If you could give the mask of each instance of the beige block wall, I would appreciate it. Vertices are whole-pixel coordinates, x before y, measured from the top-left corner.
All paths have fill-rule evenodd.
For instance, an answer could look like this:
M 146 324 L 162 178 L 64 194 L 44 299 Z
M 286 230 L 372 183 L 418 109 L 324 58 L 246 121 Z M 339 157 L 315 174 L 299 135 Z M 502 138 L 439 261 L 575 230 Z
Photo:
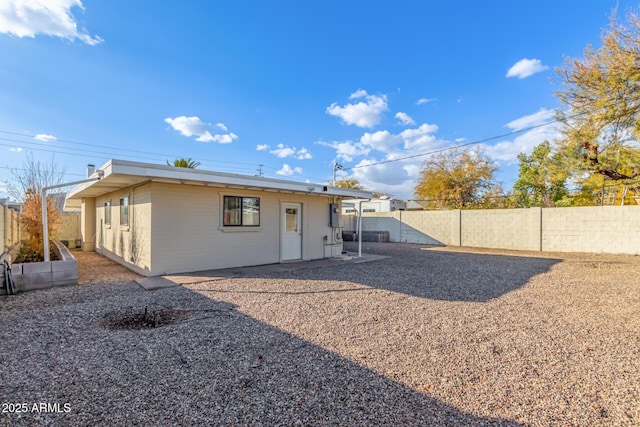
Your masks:
M 78 213 L 63 213 L 61 216 L 61 223 L 59 228 L 56 234 L 56 239 L 61 240 L 74 241 L 77 239 L 81 239 L 81 215 Z
M 21 228 L 19 222 L 19 213 L 5 206 L 0 206 L 0 253 L 19 242 L 23 237 L 21 234 Z
M 511 209 L 467 210 L 461 211 L 461 235 L 460 246 L 527 250 L 541 250 L 541 244 L 541 208 L 531 208 L 529 209 Z
M 382 213 L 371 213 L 363 216 L 363 231 L 390 231 L 390 241 L 429 244 L 433 240 L 440 244 L 504 249 L 629 254 L 640 255 L 640 206 L 630 206 L 580 207 L 570 208 L 544 208 L 489 210 L 416 211 L 404 212 Z M 400 232 L 400 224 L 409 231 Z
M 561 251 L 628 254 L 640 255 L 640 206 L 619 206 L 581 207 L 543 210 L 542 245 L 542 251 Z
M 460 210 L 452 211 L 402 211 L 367 213 L 363 213 L 362 231 L 388 231 L 390 242 L 404 242 L 439 245 L 459 245 L 460 239 Z M 355 231 L 357 227 L 357 215 L 342 215 L 342 221 L 347 231 Z
M 5 230 L 7 228 L 5 224 L 6 218 L 5 220 L 6 215 L 5 211 L 6 207 L 0 205 L 0 242 L 1 246 L 0 249 L 0 253 L 4 252 L 4 249 L 9 246 L 7 245 L 8 241 Z
M 460 210 L 453 210 L 451 211 L 428 211 L 429 215 L 424 215 L 423 212 L 417 211 L 394 212 L 395 216 L 399 219 L 401 223 L 399 237 L 399 242 L 410 242 L 415 241 L 422 244 L 453 245 L 459 245 L 460 239 Z
M 209 187 L 153 183 L 151 192 L 153 208 L 152 221 L 153 234 L 151 275 L 165 274 L 221 268 L 278 263 L 281 259 L 280 246 L 281 204 L 288 202 L 302 203 L 303 221 L 302 245 L 303 259 L 320 259 L 326 255 L 323 237 L 328 235 L 328 242 L 332 239 L 332 229 L 328 226 L 330 198 L 243 190 L 221 189 Z M 223 228 L 221 220 L 223 195 L 260 198 L 260 227 Z
M 141 274 L 150 275 L 152 255 L 151 248 L 151 184 L 147 184 L 131 187 L 96 198 L 96 251 L 130 267 Z M 129 225 L 120 225 L 120 198 L 129 196 Z M 105 201 L 111 201 L 111 224 L 107 225 L 105 221 Z

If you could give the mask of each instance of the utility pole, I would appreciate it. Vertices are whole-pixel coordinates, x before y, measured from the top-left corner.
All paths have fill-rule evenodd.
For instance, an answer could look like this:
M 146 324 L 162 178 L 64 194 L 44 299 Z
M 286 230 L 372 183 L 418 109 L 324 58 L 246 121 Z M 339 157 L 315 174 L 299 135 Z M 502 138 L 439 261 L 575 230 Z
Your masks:
M 259 164 L 257 171 L 258 172 L 256 176 L 261 178 L 264 177 L 263 169 L 264 165 L 263 164 Z
M 332 186 L 334 186 L 335 188 L 336 182 L 336 171 L 339 170 L 343 170 L 343 166 L 339 164 L 336 162 L 334 162 L 333 165 L 333 181 Z

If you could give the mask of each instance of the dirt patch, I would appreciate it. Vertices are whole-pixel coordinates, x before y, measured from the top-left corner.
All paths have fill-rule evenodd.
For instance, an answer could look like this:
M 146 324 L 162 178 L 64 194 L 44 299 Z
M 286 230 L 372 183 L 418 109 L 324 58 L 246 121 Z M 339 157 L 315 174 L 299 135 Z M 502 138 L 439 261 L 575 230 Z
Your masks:
M 179 322 L 187 318 L 188 312 L 184 310 L 168 308 L 157 310 L 152 310 L 146 307 L 143 309 L 131 309 L 123 311 L 112 312 L 106 315 L 100 324 L 107 329 L 114 330 L 135 330 L 155 328 Z
M 131 281 L 144 277 L 111 260 L 95 252 L 86 252 L 79 250 L 73 250 L 72 254 L 78 262 L 78 271 L 79 277 L 78 281 L 80 285 L 96 283 L 109 283 L 127 281 Z

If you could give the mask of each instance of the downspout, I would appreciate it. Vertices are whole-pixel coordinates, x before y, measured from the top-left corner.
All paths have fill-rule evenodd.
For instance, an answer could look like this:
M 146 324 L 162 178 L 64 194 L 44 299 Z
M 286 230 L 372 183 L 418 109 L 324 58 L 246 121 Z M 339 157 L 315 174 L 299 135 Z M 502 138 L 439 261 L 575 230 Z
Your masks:
M 47 204 L 46 202 L 47 190 L 59 188 L 101 180 L 104 176 L 104 172 L 98 169 L 97 174 L 99 174 L 95 177 L 77 181 L 66 183 L 50 186 L 43 187 L 41 191 L 42 218 L 43 230 L 43 239 L 44 259 L 45 263 L 50 261 L 49 246 L 48 221 L 47 216 Z

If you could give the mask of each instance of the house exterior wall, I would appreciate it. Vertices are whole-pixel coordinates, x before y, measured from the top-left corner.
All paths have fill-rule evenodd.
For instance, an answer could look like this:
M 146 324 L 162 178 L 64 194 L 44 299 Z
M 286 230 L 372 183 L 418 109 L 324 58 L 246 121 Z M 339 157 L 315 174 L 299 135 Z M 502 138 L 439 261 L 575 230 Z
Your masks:
M 151 271 L 151 218 L 151 183 L 131 187 L 104 195 L 96 198 L 96 235 L 95 239 L 96 251 L 118 262 L 128 266 L 140 274 L 149 275 Z M 129 225 L 120 225 L 120 200 L 124 197 L 128 197 L 129 205 Z M 105 205 L 106 201 L 111 201 L 111 224 L 107 225 L 105 219 Z
M 188 185 L 155 183 L 112 193 L 96 199 L 97 228 L 100 229 L 100 220 L 104 220 L 104 201 L 112 200 L 112 224 L 110 228 L 104 227 L 102 246 L 106 255 L 148 276 L 221 268 L 278 263 L 281 259 L 281 205 L 287 202 L 301 203 L 303 223 L 302 238 L 302 260 L 315 259 L 341 254 L 342 242 L 337 242 L 333 245 L 325 245 L 324 235 L 330 244 L 336 237 L 329 226 L 329 197 L 311 196 Z M 260 197 L 260 227 L 222 227 L 222 205 L 224 196 Z M 130 194 L 130 216 L 133 225 L 127 229 L 119 226 L 119 198 Z

